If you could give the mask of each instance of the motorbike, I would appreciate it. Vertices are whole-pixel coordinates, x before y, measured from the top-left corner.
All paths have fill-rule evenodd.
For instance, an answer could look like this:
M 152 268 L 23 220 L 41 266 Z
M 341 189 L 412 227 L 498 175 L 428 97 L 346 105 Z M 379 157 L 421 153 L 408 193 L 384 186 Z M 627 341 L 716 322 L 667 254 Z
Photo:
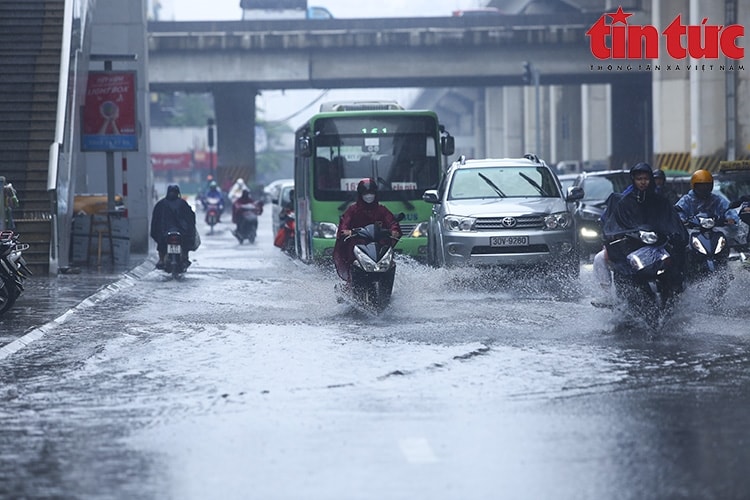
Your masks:
M 668 239 L 663 235 L 645 228 L 628 232 L 605 244 L 613 274 L 613 280 L 617 297 L 623 301 L 627 310 L 636 318 L 642 318 L 658 326 L 665 320 L 674 299 L 681 291 L 682 283 L 679 270 L 675 265 Z
M 261 203 L 251 202 L 241 205 L 236 217 L 237 227 L 233 234 L 239 241 L 241 245 L 246 238 L 250 243 L 254 243 L 257 236 L 258 218 L 262 213 L 262 207 Z
M 283 221 L 278 231 L 274 240 L 274 245 L 279 248 L 288 255 L 293 257 L 296 253 L 295 242 L 295 215 L 293 209 L 286 208 L 279 214 L 279 218 Z
M 10 230 L 0 231 L 0 317 L 11 308 L 24 289 L 24 281 L 29 278 L 32 274 L 23 256 L 23 252 L 29 248 L 29 244 L 19 243 L 17 234 Z
M 733 278 L 728 266 L 730 250 L 730 238 L 725 226 L 719 224 L 724 220 L 711 217 L 704 213 L 700 213 L 686 220 L 686 226 L 689 237 L 689 247 L 687 257 L 687 280 L 693 283 L 703 281 L 711 277 L 717 277 L 709 285 L 708 298 L 710 304 L 717 306 L 726 292 L 729 281 Z
M 205 205 L 206 211 L 205 220 L 206 224 L 210 226 L 210 234 L 214 234 L 214 227 L 219 221 L 221 213 L 221 206 L 222 200 L 218 197 L 213 196 L 209 196 L 205 198 Z
M 177 279 L 185 272 L 190 264 L 187 259 L 183 259 L 182 242 L 182 234 L 178 231 L 168 231 L 166 236 L 167 248 L 167 255 L 164 264 L 164 271 L 172 276 L 172 278 Z
M 396 267 L 394 247 L 398 240 L 394 242 L 389 229 L 385 229 L 376 224 L 370 224 L 364 227 L 352 229 L 352 234 L 345 239 L 355 238 L 355 243 L 353 247 L 354 257 L 350 270 L 351 278 L 351 286 L 339 288 L 340 297 L 341 301 L 349 300 L 358 306 L 370 311 L 378 313 L 384 311 L 391 299 Z M 403 219 L 404 214 L 400 213 L 397 217 L 398 222 Z

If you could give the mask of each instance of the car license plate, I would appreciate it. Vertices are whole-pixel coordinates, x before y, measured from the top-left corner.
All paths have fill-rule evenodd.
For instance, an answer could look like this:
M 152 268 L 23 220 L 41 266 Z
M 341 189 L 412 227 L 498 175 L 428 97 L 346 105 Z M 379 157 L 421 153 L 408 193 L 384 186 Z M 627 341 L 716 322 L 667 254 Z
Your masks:
M 502 237 L 490 237 L 490 246 L 495 247 L 522 246 L 528 246 L 528 236 L 504 236 Z
M 181 245 L 169 244 L 167 250 L 168 254 L 177 254 L 181 253 Z

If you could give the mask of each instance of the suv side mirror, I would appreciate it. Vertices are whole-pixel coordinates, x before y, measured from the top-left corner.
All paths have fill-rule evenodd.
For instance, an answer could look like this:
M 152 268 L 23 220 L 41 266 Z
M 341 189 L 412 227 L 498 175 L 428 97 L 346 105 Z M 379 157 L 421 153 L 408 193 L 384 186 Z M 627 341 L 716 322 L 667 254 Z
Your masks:
M 567 188 L 566 202 L 570 202 L 579 200 L 584 197 L 584 189 L 579 186 L 571 186 Z
M 426 202 L 434 204 L 439 204 L 440 202 L 438 195 L 437 190 L 426 190 L 421 198 Z

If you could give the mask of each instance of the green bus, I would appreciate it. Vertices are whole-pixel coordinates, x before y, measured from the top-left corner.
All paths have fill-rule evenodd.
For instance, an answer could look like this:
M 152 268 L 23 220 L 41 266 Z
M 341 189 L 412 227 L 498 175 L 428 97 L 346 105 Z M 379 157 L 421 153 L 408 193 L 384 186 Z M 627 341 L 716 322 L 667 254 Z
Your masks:
M 298 258 L 306 263 L 323 262 L 331 259 L 340 217 L 349 205 L 356 201 L 356 186 L 361 179 L 370 177 L 377 180 L 379 187 L 379 201 L 395 214 L 403 212 L 406 216 L 401 222 L 403 236 L 395 250 L 422 261 L 426 258 L 427 244 L 426 230 L 433 206 L 421 200 L 424 190 L 437 188 L 442 179 L 448 157 L 454 153 L 454 140 L 439 123 L 437 115 L 429 110 L 405 110 L 395 103 L 351 103 L 322 105 L 321 110 L 296 131 L 294 176 L 295 180 L 296 241 Z

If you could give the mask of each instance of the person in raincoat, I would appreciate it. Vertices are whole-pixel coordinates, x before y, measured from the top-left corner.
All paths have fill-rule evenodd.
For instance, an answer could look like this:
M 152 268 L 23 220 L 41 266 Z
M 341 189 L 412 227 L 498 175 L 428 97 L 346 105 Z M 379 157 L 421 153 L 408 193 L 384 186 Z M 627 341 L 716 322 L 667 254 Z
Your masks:
M 174 184 L 168 186 L 166 196 L 155 204 L 152 214 L 150 230 L 150 236 L 156 243 L 159 256 L 159 261 L 156 266 L 159 270 L 163 268 L 167 252 L 166 233 L 173 230 L 178 230 L 182 236 L 182 260 L 189 265 L 188 251 L 195 248 L 195 229 L 196 225 L 195 214 L 191 207 L 181 196 L 179 185 Z
M 243 196 L 243 192 L 250 189 L 242 178 L 238 178 L 229 190 L 228 195 L 230 202 L 233 203 L 238 199 Z
M 665 235 L 669 242 L 671 255 L 677 270 L 674 274 L 677 289 L 682 289 L 688 234 L 680 219 L 675 208 L 665 197 L 656 193 L 653 170 L 647 163 L 641 162 L 630 169 L 632 185 L 622 193 L 612 193 L 607 200 L 605 210 L 602 217 L 602 233 L 605 241 L 612 241 L 624 234 L 639 228 L 647 228 Z M 607 295 L 611 285 L 611 278 L 606 250 L 603 250 L 602 258 L 594 258 L 594 271 Z M 591 301 L 596 305 L 609 303 L 609 296 L 599 300 Z
M 348 207 L 341 217 L 338 227 L 337 239 L 334 247 L 333 258 L 337 273 L 341 279 L 349 283 L 351 279 L 350 267 L 354 259 L 353 252 L 354 241 L 345 239 L 352 234 L 352 229 L 375 223 L 379 223 L 384 228 L 388 228 L 394 241 L 401 237 L 401 228 L 393 213 L 386 207 L 380 204 L 378 200 L 378 190 L 376 181 L 370 178 L 359 181 L 357 188 L 357 201 Z

